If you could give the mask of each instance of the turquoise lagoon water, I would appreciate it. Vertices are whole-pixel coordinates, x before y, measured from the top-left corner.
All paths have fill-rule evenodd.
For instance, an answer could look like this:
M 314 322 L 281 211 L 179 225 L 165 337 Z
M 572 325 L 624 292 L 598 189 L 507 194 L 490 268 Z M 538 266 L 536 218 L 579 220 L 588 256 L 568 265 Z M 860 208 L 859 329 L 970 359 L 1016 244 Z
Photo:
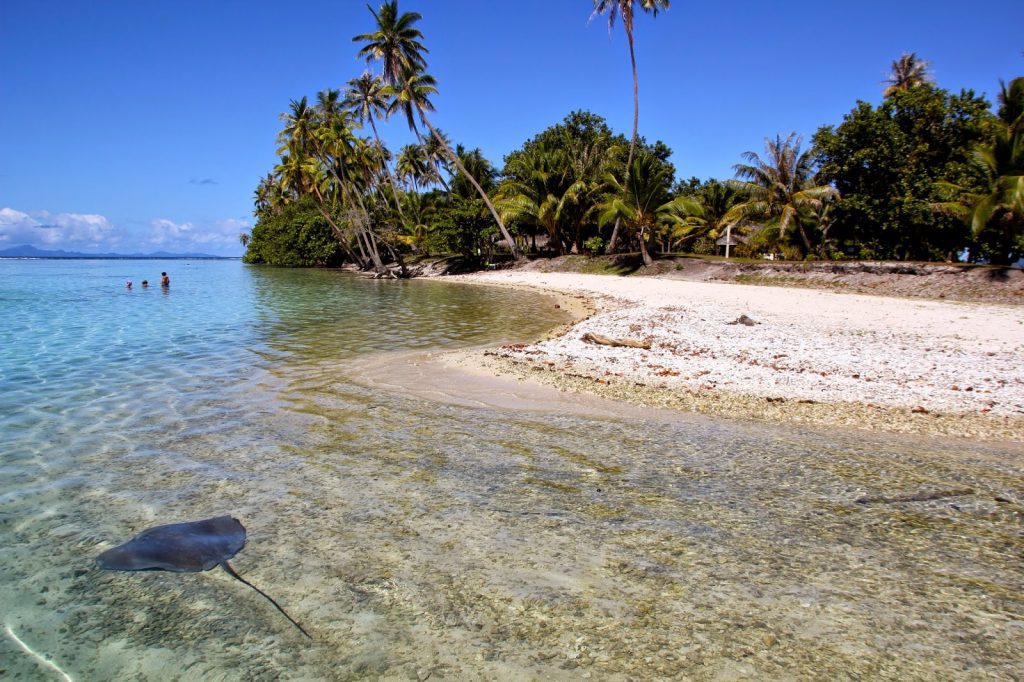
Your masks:
M 786 678 L 887 679 L 1019 678 L 1024 672 L 1024 469 L 1020 445 L 926 441 L 695 418 L 622 419 L 465 408 L 362 385 L 347 372 L 368 356 L 525 340 L 565 321 L 553 301 L 533 294 L 433 281 L 380 282 L 336 272 L 250 268 L 236 261 L 0 261 L 0 676 L 12 679 L 683 679 Z M 260 597 L 225 574 L 113 573 L 96 570 L 94 556 L 150 525 L 233 514 L 249 529 L 248 545 L 232 562 L 238 571 L 279 601 L 314 637 L 308 641 Z M 968 488 L 971 493 L 923 503 L 858 504 L 859 496 Z M 140 289 L 142 278 L 154 282 L 167 269 L 172 287 Z

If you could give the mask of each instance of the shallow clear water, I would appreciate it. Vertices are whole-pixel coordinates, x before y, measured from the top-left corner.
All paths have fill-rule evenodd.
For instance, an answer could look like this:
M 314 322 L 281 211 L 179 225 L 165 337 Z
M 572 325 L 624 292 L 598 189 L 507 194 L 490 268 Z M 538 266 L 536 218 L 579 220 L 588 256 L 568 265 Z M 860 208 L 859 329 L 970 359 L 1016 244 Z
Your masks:
M 522 340 L 564 320 L 552 300 L 525 293 L 431 281 L 378 282 L 333 272 L 249 268 L 235 261 L 0 261 L 0 601 L 5 632 L 0 641 L 0 671 L 14 679 L 62 679 L 16 640 L 76 679 L 452 679 L 855 678 L 859 679 L 1016 678 L 1024 674 L 1024 470 L 1021 446 L 924 441 L 697 419 L 619 420 L 453 407 L 369 388 L 347 378 L 346 365 L 371 354 Z M 275 598 L 314 636 L 306 640 L 264 600 L 220 571 L 198 574 L 101 572 L 94 556 L 149 526 L 227 513 L 238 517 L 249 530 L 249 545 L 231 562 L 240 573 Z M 954 489 L 970 493 L 928 501 L 858 504 L 856 498 Z M 141 279 L 157 280 L 161 269 L 171 272 L 171 290 L 139 289 Z

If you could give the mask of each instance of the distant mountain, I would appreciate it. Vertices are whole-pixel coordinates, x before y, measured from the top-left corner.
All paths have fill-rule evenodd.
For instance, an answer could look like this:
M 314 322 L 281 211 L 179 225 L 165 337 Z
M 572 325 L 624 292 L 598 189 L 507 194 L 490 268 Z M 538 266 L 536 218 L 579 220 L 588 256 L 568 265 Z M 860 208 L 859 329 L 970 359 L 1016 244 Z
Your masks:
M 0 250 L 0 258 L 46 258 L 65 259 L 80 258 L 103 259 L 179 259 L 184 258 L 207 259 L 218 259 L 227 257 L 198 253 L 171 253 L 161 251 L 147 254 L 137 253 L 132 254 L 72 252 L 60 250 L 44 250 L 28 245 L 24 245 Z

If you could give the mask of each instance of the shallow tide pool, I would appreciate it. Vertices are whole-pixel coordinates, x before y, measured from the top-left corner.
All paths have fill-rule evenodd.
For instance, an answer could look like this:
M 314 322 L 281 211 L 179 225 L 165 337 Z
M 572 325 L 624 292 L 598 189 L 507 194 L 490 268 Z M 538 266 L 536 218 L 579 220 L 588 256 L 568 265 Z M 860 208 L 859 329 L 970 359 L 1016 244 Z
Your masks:
M 326 679 L 1019 679 L 1024 670 L 1024 449 L 1020 445 L 925 440 L 704 419 L 609 418 L 460 407 L 369 387 L 350 378 L 347 368 L 369 355 L 526 340 L 566 320 L 552 300 L 527 293 L 430 281 L 376 282 L 334 272 L 255 269 L 233 261 L 0 261 L 0 670 L 13 679 L 144 679 L 219 680 Z M 97 570 L 94 557 L 151 525 L 233 514 L 249 529 L 248 544 L 231 563 L 239 573 L 272 596 L 313 635 L 309 641 L 258 595 L 224 573 L 116 573 Z M 171 290 L 138 288 L 164 270 L 171 274 Z

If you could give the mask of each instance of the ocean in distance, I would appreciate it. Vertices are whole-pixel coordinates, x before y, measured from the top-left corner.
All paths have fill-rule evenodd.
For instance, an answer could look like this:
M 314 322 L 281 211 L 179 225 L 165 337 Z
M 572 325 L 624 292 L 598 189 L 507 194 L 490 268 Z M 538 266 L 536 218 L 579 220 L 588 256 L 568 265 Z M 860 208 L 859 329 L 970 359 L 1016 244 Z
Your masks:
M 566 321 L 551 300 L 533 293 L 435 281 L 386 282 L 330 271 L 256 268 L 231 260 L 1 260 L 0 270 L 0 671 L 12 679 L 270 680 L 275 679 L 724 679 L 762 677 L 893 679 L 1016 678 L 1024 671 L 1024 537 L 1021 532 L 1024 479 L 1020 448 L 682 417 L 674 419 L 605 418 L 454 406 L 363 385 L 345 370 L 369 356 L 524 341 Z M 314 637 L 308 641 L 264 600 L 223 573 L 116 573 L 97 570 L 95 556 L 150 526 L 226 514 L 239 518 L 249 531 L 248 544 L 232 562 L 238 572 L 279 601 Z M 970 488 L 971 495 L 912 503 L 857 503 L 858 497 Z M 171 288 L 156 287 L 161 271 L 169 271 Z

